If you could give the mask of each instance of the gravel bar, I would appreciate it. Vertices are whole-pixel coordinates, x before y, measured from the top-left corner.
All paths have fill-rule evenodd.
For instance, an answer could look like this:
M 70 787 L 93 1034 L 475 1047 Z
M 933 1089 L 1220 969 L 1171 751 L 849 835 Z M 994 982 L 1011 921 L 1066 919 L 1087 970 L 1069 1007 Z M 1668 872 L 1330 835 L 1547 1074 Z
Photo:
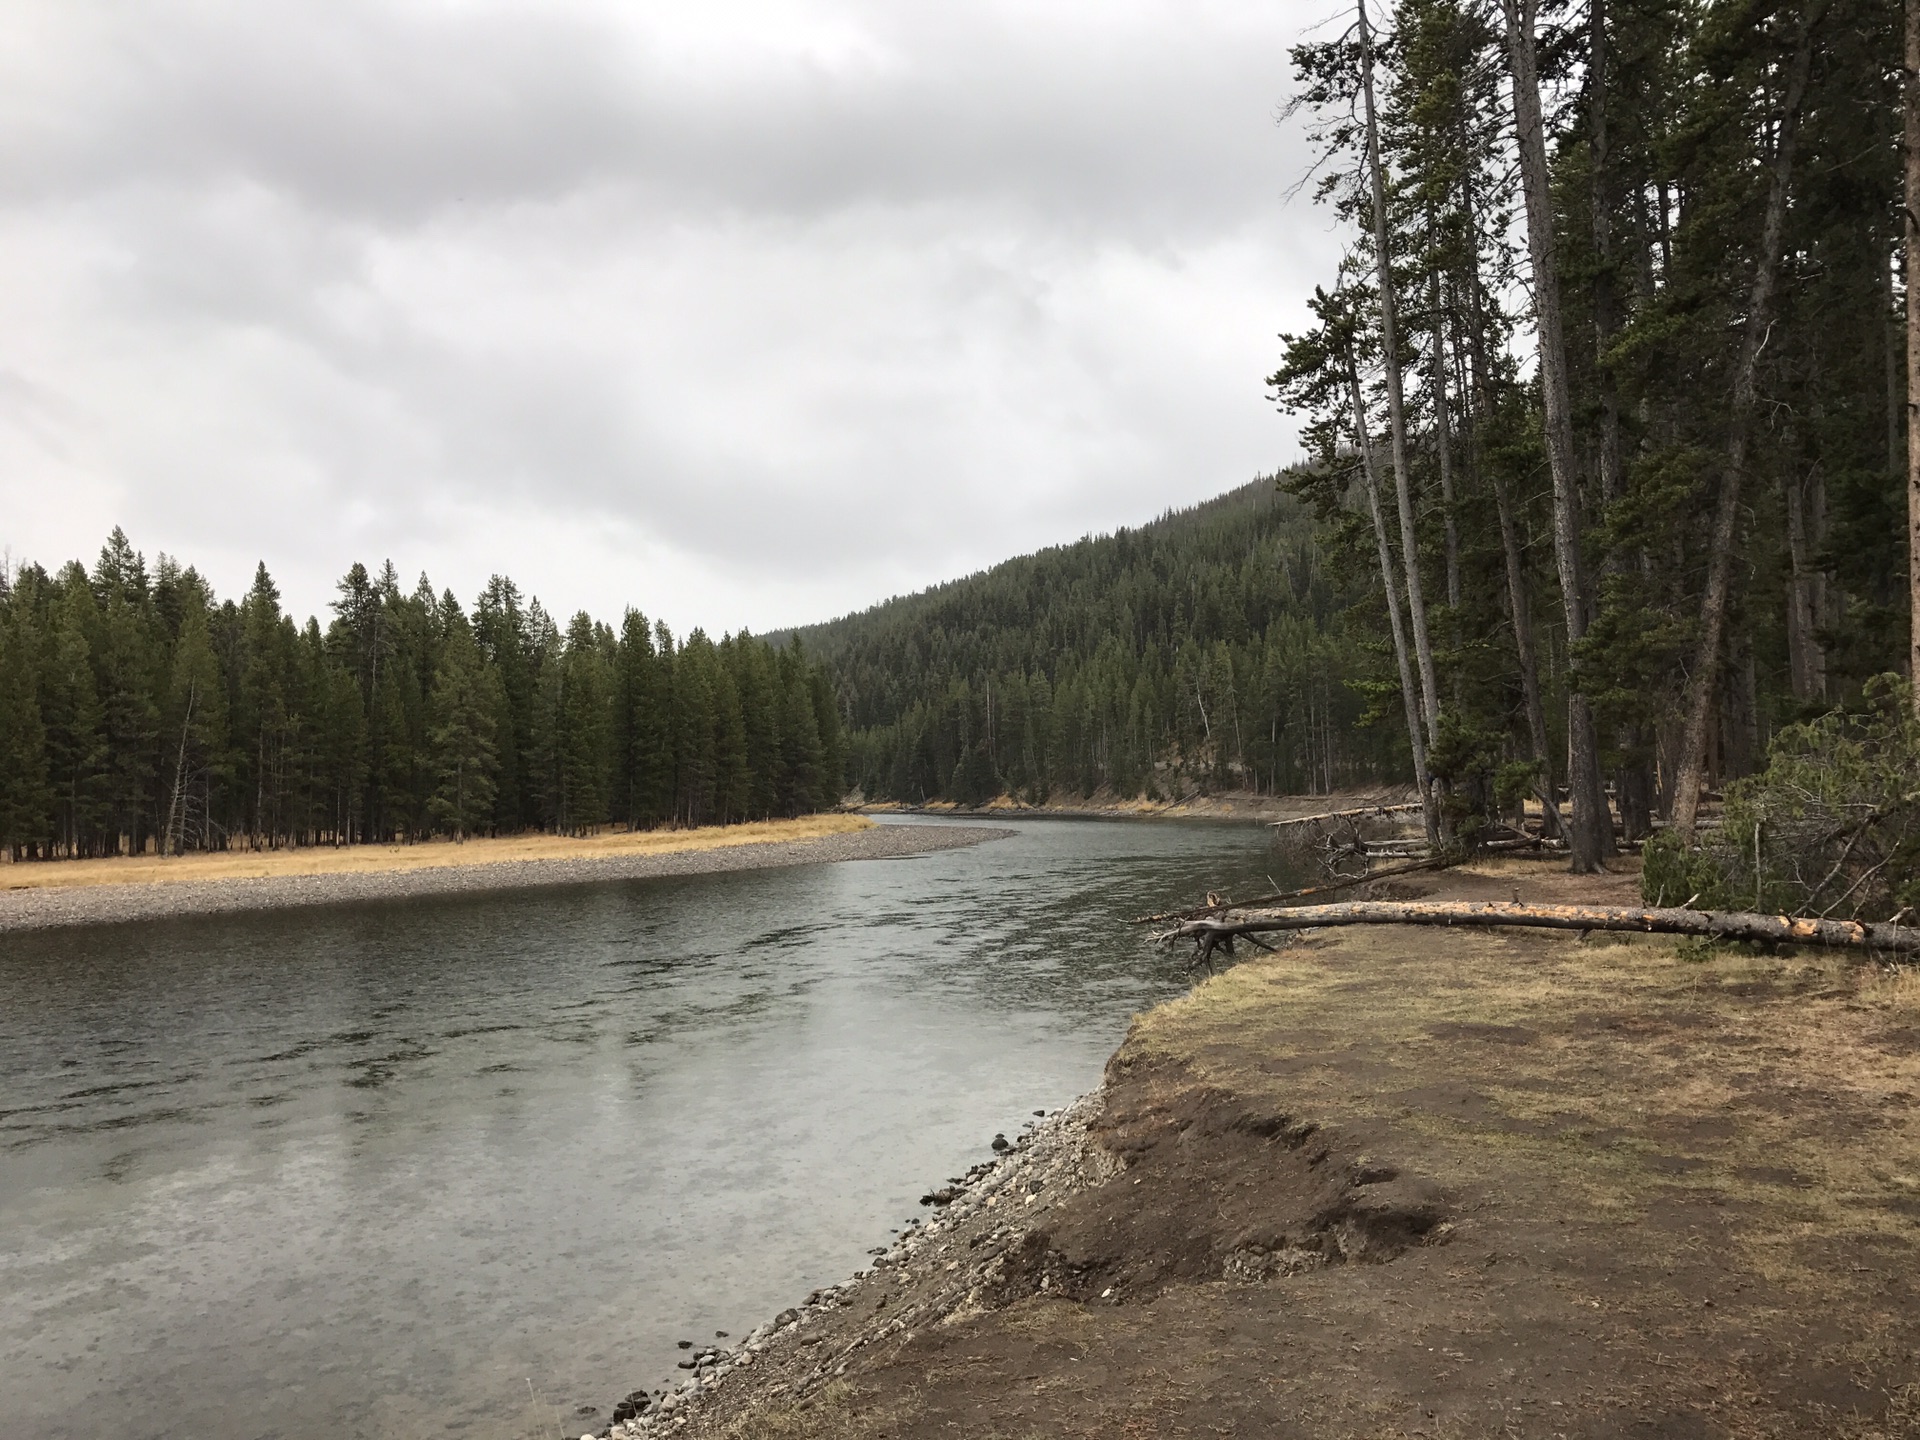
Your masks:
M 691 875 L 844 861 L 904 858 L 1010 837 L 1012 830 L 971 825 L 879 825 L 867 830 L 803 840 L 750 843 L 703 850 L 569 858 L 550 858 L 371 872 L 24 889 L 0 892 L 0 932 L 133 922 L 182 915 L 200 915 L 643 878 Z

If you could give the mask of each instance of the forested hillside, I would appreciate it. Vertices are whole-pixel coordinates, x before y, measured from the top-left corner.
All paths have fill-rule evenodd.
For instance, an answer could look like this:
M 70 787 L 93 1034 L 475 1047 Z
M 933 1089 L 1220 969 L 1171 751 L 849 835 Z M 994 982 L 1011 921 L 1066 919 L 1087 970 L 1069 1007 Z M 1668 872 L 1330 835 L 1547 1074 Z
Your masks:
M 1287 341 L 1273 385 L 1281 405 L 1306 421 L 1317 465 L 1292 484 L 1395 600 L 1379 633 L 1391 640 L 1415 777 L 1437 798 L 1432 826 L 1534 788 L 1569 800 L 1576 869 L 1593 865 L 1613 844 L 1605 786 L 1631 836 L 1662 814 L 1690 837 L 1706 790 L 1753 769 L 1778 726 L 1856 699 L 1867 676 L 1904 668 L 1909 635 L 1904 485 L 1909 437 L 1902 312 L 1908 301 L 1916 197 L 1902 187 L 1902 8 L 1891 1 L 1589 0 L 1567 7 L 1530 0 L 1405 0 L 1294 52 L 1301 101 L 1286 123 L 1308 127 L 1319 147 L 1318 194 L 1344 224 L 1350 251 L 1315 294 L 1315 326 Z
M 1349 622 L 1348 607 L 1369 588 L 1364 572 L 1357 588 L 1326 563 L 1311 514 L 1264 478 L 1202 506 L 1142 526 L 1017 558 L 977 575 L 800 632 L 808 648 L 831 664 L 850 726 L 851 779 L 869 798 L 979 802 L 1005 791 L 1033 800 L 1110 788 L 1124 795 L 1160 795 L 1205 786 L 1239 786 L 1286 793 L 1320 790 L 1380 774 L 1405 742 L 1361 722 L 1378 660 L 1364 655 L 1371 627 Z
M 264 564 L 244 598 L 219 600 L 201 576 L 162 555 L 152 570 L 117 529 L 90 573 L 76 561 L 52 575 L 32 564 L 0 579 L 0 841 L 16 858 L 378 841 L 540 829 L 574 834 L 610 822 L 636 826 L 722 823 L 815 810 L 837 801 L 846 757 L 827 675 L 792 646 L 778 651 L 743 634 L 715 642 L 697 629 L 680 642 L 630 609 L 618 632 L 580 612 L 563 627 L 506 579 L 495 576 L 468 614 L 449 591 L 403 590 L 390 564 L 376 576 L 357 563 L 345 575 L 328 624 L 288 616 Z

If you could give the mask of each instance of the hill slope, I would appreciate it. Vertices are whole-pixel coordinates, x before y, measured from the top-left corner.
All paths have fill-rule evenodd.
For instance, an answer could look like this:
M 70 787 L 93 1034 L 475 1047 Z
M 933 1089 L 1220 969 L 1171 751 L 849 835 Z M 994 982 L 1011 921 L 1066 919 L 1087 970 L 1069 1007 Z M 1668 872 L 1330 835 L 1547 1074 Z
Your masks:
M 870 798 L 977 802 L 1006 790 L 1036 799 L 1065 790 L 1088 795 L 1102 786 L 1127 795 L 1216 785 L 1292 793 L 1372 778 L 1387 759 L 1391 738 L 1355 729 L 1363 703 L 1345 682 L 1372 668 L 1345 634 L 1345 615 L 1364 590 L 1326 568 L 1310 513 L 1264 478 L 1158 521 L 1022 556 L 972 576 L 798 632 L 803 644 L 831 666 L 851 729 L 851 779 Z

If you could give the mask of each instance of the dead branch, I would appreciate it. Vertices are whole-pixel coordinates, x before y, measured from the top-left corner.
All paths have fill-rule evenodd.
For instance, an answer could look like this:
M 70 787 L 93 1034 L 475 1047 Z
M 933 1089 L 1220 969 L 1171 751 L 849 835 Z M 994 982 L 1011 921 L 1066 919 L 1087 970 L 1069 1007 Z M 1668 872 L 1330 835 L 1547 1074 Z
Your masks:
M 1191 919 L 1158 938 L 1167 943 L 1189 938 L 1207 955 L 1232 936 L 1358 924 L 1542 927 L 1561 930 L 1659 933 L 1767 943 L 1859 948 L 1902 954 L 1920 953 L 1920 926 L 1676 908 L 1649 908 L 1448 901 L 1360 901 L 1279 909 L 1234 909 L 1217 916 Z

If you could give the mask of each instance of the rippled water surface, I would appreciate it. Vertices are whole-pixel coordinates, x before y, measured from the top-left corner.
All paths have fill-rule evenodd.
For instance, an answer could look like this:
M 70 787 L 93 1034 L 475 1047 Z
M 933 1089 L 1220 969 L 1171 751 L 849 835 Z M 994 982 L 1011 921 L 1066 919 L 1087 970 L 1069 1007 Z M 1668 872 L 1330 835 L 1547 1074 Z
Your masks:
M 1261 829 L 1191 823 L 1016 821 L 1016 838 L 918 858 L 200 919 L 0 938 L 0 1428 L 35 1437 L 577 1437 L 629 1389 L 673 1375 L 673 1340 L 743 1332 L 814 1286 L 843 1277 L 944 1178 L 985 1155 L 988 1138 L 1093 1086 L 1130 1013 L 1179 987 L 1179 961 L 1147 946 L 1124 919 L 1217 888 L 1262 889 L 1270 861 Z

